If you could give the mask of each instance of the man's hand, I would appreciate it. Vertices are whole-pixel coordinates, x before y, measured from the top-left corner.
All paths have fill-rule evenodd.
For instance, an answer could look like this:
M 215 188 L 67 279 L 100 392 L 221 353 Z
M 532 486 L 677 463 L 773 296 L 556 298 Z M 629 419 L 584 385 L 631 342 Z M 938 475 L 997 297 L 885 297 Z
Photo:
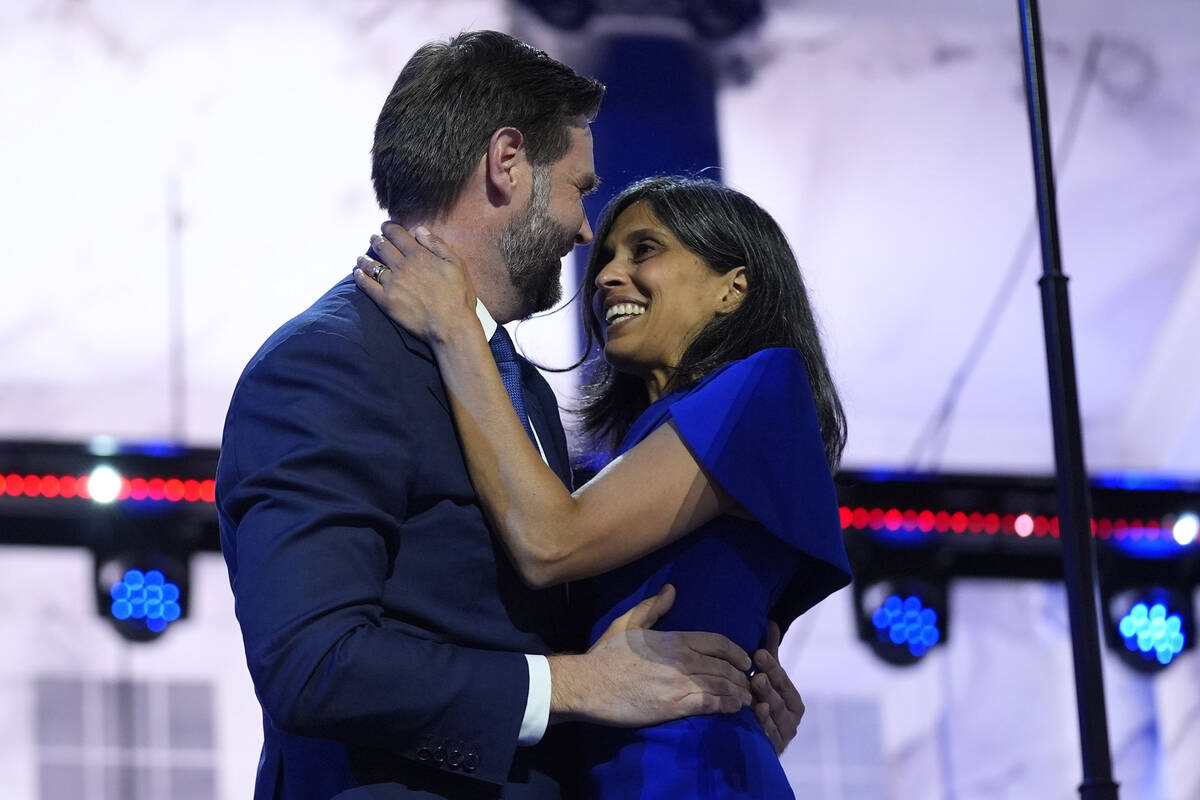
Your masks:
M 766 647 L 755 652 L 754 656 L 755 674 L 751 680 L 751 687 L 755 698 L 754 711 L 775 748 L 777 754 L 781 754 L 787 745 L 794 737 L 805 710 L 804 704 L 799 693 L 778 660 L 778 650 L 781 636 L 779 626 L 773 621 L 768 621 L 768 639 Z
M 711 713 L 733 713 L 752 702 L 746 671 L 752 666 L 748 654 L 721 634 L 696 632 L 664 632 L 649 630 L 674 603 L 674 588 L 668 584 L 655 596 L 644 601 L 613 622 L 603 636 L 585 654 L 551 656 L 551 721 L 578 719 L 620 727 L 641 727 L 691 715 Z

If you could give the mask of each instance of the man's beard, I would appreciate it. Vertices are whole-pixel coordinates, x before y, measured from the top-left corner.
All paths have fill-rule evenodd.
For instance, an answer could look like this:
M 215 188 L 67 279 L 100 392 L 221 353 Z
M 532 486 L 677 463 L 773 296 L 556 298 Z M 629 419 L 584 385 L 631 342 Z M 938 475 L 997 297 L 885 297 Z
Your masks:
M 508 271 L 510 282 L 522 299 L 522 317 L 550 309 L 561 299 L 562 291 L 560 276 L 562 254 L 573 246 L 576 235 L 552 217 L 549 212 L 549 166 L 534 167 L 530 202 L 526 212 L 510 220 L 500 232 L 499 249 Z

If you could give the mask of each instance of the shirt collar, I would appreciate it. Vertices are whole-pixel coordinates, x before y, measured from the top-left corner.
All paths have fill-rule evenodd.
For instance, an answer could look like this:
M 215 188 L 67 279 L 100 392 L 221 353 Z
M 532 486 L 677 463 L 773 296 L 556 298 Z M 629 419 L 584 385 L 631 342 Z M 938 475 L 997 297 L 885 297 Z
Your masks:
M 478 318 L 483 328 L 486 338 L 489 342 L 497 329 L 498 325 L 480 299 L 477 298 L 475 310 Z

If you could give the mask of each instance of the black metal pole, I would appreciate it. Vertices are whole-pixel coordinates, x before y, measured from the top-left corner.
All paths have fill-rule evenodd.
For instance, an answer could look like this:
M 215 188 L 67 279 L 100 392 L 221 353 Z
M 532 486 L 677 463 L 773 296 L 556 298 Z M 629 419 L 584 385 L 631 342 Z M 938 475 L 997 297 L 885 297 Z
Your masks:
M 1101 662 L 1097 604 L 1095 552 L 1091 532 L 1091 502 L 1083 453 L 1066 277 L 1062 272 L 1039 17 L 1036 0 L 1018 0 L 1021 22 L 1025 86 L 1032 143 L 1043 270 L 1041 287 L 1055 450 L 1063 567 L 1071 630 L 1083 770 L 1083 780 L 1079 788 L 1082 800 L 1117 800 L 1118 792 L 1112 773 Z

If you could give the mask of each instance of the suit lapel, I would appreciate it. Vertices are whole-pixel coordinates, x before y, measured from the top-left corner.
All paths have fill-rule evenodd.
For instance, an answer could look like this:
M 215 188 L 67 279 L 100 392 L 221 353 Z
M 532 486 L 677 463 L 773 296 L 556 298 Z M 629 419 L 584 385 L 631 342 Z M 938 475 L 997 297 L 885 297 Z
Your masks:
M 523 364 L 522 376 L 526 407 L 531 424 L 534 428 L 546 459 L 547 463 L 568 489 L 572 486 L 569 458 L 561 437 L 561 424 L 557 421 L 557 407 L 548 411 L 545 407 L 546 399 L 535 388 L 528 379 L 526 370 L 533 369 L 532 365 Z
M 522 359 L 522 385 L 529 420 L 537 435 L 547 462 L 568 490 L 574 489 L 569 457 L 554 394 L 529 362 Z M 544 590 L 549 600 L 547 605 L 555 631 L 556 642 L 559 648 L 576 649 L 582 644 L 586 647 L 586 629 L 576 624 L 571 611 L 571 584 L 564 583 Z

